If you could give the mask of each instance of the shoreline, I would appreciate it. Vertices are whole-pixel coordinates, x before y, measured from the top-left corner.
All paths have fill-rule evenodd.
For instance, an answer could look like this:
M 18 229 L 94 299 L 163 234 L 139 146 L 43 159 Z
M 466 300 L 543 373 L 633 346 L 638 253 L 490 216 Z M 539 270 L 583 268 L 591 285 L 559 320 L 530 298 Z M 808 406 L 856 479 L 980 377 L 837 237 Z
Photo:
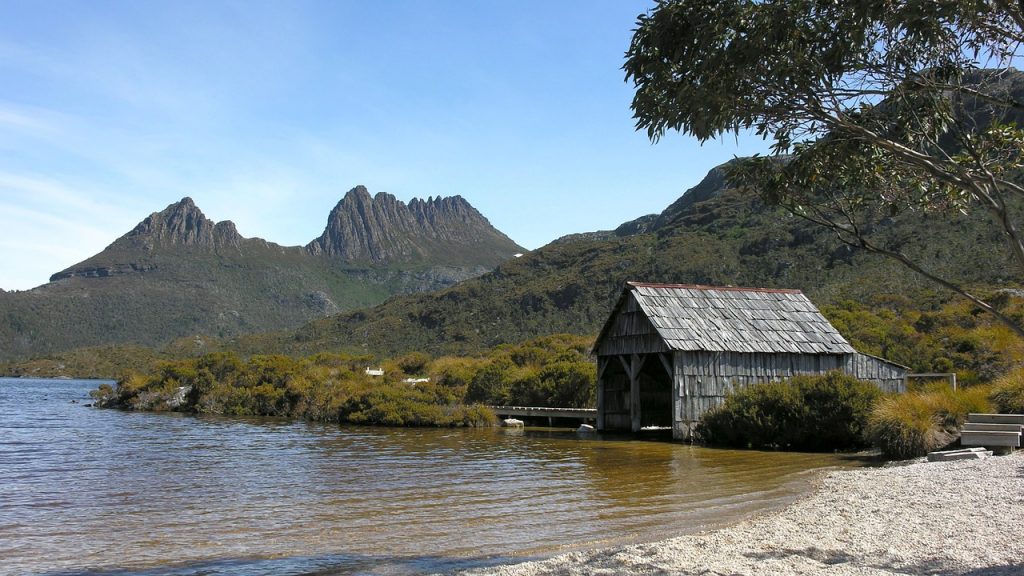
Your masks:
M 907 464 L 826 472 L 812 483 L 810 493 L 778 511 L 767 512 L 726 527 L 653 542 L 566 553 L 542 560 L 463 571 L 462 575 L 540 576 L 690 574 L 723 575 L 804 575 L 965 574 L 995 576 L 1024 574 L 1024 548 L 1019 529 L 1024 513 L 1024 450 L 1008 455 L 979 460 L 926 463 L 923 458 Z

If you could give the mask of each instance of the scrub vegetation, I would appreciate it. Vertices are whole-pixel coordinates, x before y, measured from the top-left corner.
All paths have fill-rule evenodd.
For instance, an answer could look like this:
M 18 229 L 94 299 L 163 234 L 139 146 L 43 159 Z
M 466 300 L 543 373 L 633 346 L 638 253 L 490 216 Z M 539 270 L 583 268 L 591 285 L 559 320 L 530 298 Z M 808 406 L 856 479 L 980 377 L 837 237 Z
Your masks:
M 991 384 L 967 386 L 954 390 L 946 382 L 934 382 L 914 387 L 904 394 L 883 394 L 873 385 L 836 372 L 821 376 L 799 376 L 788 381 L 762 384 L 735 391 L 727 396 L 722 406 L 707 413 L 696 431 L 702 441 L 715 445 L 738 447 L 823 451 L 876 447 L 886 458 L 897 459 L 915 458 L 951 445 L 956 441 L 969 413 L 1024 413 L 1024 370 L 1018 369 L 1001 377 Z
M 1001 413 L 1007 413 L 1024 414 L 1024 368 L 1018 368 L 997 379 L 994 383 L 990 399 L 995 409 Z
M 115 388 L 105 384 L 92 393 L 99 406 L 133 410 L 172 411 L 202 414 L 287 417 L 318 421 L 405 426 L 481 426 L 494 424 L 495 416 L 484 404 L 508 404 L 542 406 L 593 406 L 595 368 L 588 356 L 590 339 L 557 334 L 516 345 L 499 346 L 477 357 L 432 357 L 419 351 L 381 362 L 368 355 L 320 353 L 298 359 L 282 355 L 256 355 L 244 360 L 232 352 L 215 352 L 195 358 L 163 362 L 153 372 L 129 372 L 119 379 Z M 383 368 L 383 376 L 368 374 L 367 368 Z
M 697 435 L 704 441 L 711 444 L 737 447 L 774 448 L 815 451 L 860 448 L 866 445 L 864 430 L 869 414 L 882 393 L 875 385 L 843 374 L 838 371 L 819 376 L 798 376 L 786 381 L 761 384 L 738 390 L 727 396 L 723 405 L 707 413 L 697 428 Z

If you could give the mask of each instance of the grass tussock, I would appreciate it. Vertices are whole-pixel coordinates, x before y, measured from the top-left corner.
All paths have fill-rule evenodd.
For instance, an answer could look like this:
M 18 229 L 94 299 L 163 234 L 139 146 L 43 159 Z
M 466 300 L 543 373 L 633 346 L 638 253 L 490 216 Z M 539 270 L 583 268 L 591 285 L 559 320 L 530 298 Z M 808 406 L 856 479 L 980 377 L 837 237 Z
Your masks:
M 869 418 L 866 433 L 872 444 L 878 448 L 888 457 L 896 459 L 907 459 L 921 456 L 950 444 L 957 436 L 969 413 L 974 412 L 987 412 L 991 410 L 988 387 L 976 386 L 955 391 L 943 385 L 938 385 L 897 395 L 886 396 L 877 403 Z
M 1019 414 L 1024 414 L 1024 368 L 1019 368 L 1005 374 L 994 382 L 990 399 L 995 409 L 1000 413 Z

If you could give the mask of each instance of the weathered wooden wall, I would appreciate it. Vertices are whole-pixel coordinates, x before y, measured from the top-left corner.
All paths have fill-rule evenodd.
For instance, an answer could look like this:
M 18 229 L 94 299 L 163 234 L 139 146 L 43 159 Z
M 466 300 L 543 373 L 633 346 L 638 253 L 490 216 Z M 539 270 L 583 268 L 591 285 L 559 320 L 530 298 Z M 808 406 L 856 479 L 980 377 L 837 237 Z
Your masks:
M 735 389 L 758 383 L 785 379 L 797 374 L 812 374 L 840 368 L 843 359 L 838 355 L 782 354 L 759 353 L 755 354 L 728 352 L 679 351 L 674 354 L 675 377 L 679 383 L 679 395 L 676 405 L 673 427 L 673 436 L 677 438 L 689 438 L 692 433 L 692 428 L 708 410 L 721 404 L 727 394 Z
M 860 353 L 843 356 L 843 371 L 857 378 L 874 382 L 885 392 L 906 392 L 906 368 L 876 357 Z
M 758 383 L 783 380 L 796 375 L 825 373 L 831 370 L 840 370 L 861 379 L 871 381 L 885 391 L 904 391 L 905 369 L 880 359 L 861 354 L 849 355 L 777 354 L 749 354 L 730 352 L 700 352 L 678 351 L 674 355 L 675 378 L 678 384 L 673 426 L 673 437 L 680 439 L 690 438 L 693 427 L 707 411 L 721 404 L 730 391 Z
M 606 332 L 596 353 L 601 356 L 626 355 L 636 353 L 643 354 L 657 352 L 667 352 L 669 349 L 660 335 L 644 313 L 635 299 L 631 297 L 620 299 L 619 307 L 613 314 L 613 323 Z

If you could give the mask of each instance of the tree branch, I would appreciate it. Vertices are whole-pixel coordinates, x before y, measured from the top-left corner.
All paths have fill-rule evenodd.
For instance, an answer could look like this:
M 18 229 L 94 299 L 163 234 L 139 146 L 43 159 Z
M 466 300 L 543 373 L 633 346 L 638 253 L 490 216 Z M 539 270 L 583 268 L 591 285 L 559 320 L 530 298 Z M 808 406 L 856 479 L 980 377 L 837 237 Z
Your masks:
M 997 6 L 1009 16 L 1020 29 L 1024 29 L 1024 6 L 1022 6 L 1023 2 L 1012 3 L 1005 0 L 995 0 L 994 3 Z
M 790 205 L 783 205 L 789 212 L 816 225 L 831 229 L 836 233 L 837 239 L 847 245 L 887 257 L 898 262 L 909 269 L 933 282 L 942 286 L 954 292 L 967 299 L 996 318 L 1020 337 L 1024 339 L 1024 327 L 989 304 L 960 286 L 926 270 L 901 252 L 883 248 L 872 243 L 854 227 L 847 227 L 833 220 L 819 210 L 814 210 L 818 217 L 812 217 Z

